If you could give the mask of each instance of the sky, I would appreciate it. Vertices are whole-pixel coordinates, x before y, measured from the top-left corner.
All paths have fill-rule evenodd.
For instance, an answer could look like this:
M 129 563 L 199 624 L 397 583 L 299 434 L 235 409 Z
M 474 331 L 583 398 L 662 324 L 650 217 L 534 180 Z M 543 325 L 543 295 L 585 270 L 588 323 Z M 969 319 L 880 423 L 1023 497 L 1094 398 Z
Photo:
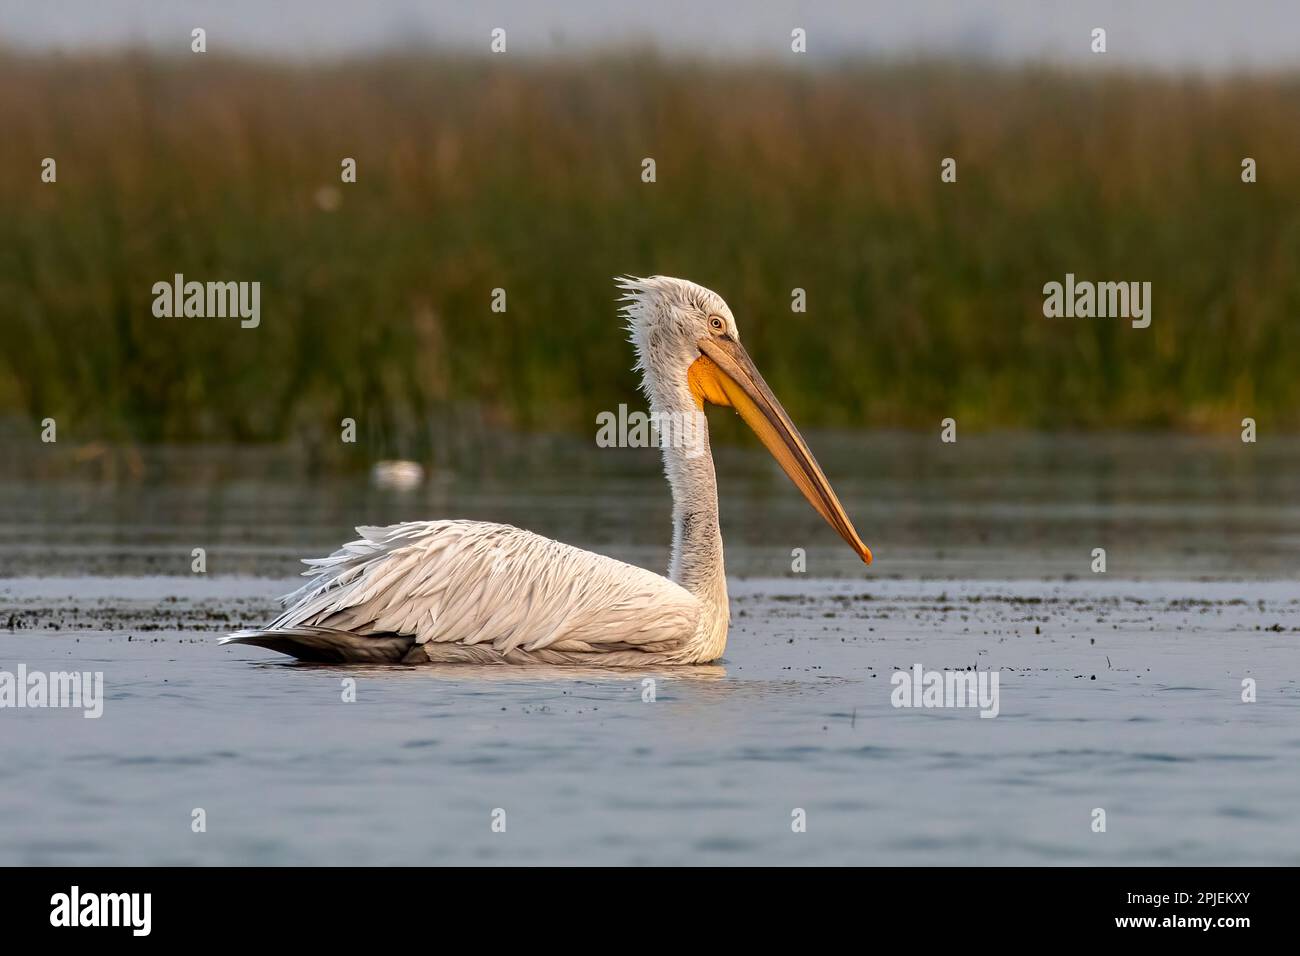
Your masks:
M 551 54 L 616 43 L 649 42 L 667 51 L 707 56 L 787 55 L 794 26 L 807 30 L 809 59 L 859 53 L 894 55 L 961 53 L 1007 61 L 1097 59 L 1090 49 L 1092 28 L 1107 29 L 1106 65 L 1214 72 L 1300 66 L 1300 0 L 811 0 L 188 0 L 0 0 L 0 44 L 46 50 L 114 47 L 132 43 L 188 51 L 190 29 L 200 25 L 208 32 L 209 48 L 301 58 L 329 56 L 411 44 L 436 44 L 486 50 L 492 28 L 506 28 L 509 52 Z

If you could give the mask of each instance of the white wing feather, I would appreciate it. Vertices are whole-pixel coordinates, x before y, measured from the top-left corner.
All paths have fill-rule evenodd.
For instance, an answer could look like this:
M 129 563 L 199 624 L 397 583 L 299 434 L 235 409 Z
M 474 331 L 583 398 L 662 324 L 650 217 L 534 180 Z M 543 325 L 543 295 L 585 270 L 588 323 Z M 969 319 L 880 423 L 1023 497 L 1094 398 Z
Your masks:
M 698 601 L 678 584 L 644 569 L 502 524 L 458 520 L 405 523 L 382 528 L 357 528 L 362 537 L 325 558 L 307 560 L 313 580 L 283 600 L 288 608 L 269 628 L 323 627 L 363 634 L 413 635 L 418 645 L 484 646 L 504 657 L 515 650 L 590 653 L 636 652 L 672 655 L 684 651 L 694 638 L 701 613 Z

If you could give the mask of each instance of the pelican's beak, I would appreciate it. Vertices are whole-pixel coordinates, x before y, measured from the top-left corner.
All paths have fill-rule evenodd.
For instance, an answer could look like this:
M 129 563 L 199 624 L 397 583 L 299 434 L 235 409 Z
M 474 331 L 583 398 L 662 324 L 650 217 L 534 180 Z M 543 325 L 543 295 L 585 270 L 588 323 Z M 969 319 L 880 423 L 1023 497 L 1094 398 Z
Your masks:
M 733 407 L 760 439 L 812 506 L 868 565 L 873 560 L 870 550 L 861 540 L 825 476 L 800 434 L 740 343 L 728 335 L 704 338 L 697 343 L 702 355 L 690 365 L 688 376 L 690 387 L 697 401 Z

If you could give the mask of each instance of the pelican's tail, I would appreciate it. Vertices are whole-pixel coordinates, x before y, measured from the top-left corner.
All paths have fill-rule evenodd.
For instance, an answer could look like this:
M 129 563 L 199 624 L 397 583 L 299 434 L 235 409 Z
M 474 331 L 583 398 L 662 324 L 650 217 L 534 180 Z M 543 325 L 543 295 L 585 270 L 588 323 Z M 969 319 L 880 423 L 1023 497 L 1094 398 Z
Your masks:
M 295 657 L 300 660 L 321 663 L 400 663 L 415 643 L 414 637 L 392 634 L 363 634 L 324 627 L 306 626 L 291 626 L 278 628 L 241 630 L 220 639 L 220 644 L 246 644 L 262 647 Z

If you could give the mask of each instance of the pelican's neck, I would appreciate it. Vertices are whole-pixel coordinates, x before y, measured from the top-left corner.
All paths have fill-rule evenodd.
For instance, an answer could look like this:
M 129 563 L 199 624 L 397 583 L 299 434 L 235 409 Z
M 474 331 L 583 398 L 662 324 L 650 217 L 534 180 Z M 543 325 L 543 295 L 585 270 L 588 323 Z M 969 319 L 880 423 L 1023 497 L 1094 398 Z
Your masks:
M 725 640 L 729 615 L 715 473 L 710 448 L 707 421 L 684 383 L 680 388 L 658 392 L 651 398 L 652 411 L 659 416 L 665 470 L 673 496 L 673 538 L 669 578 L 700 600 L 707 619 L 702 622 L 701 638 L 716 643 L 718 655 Z

